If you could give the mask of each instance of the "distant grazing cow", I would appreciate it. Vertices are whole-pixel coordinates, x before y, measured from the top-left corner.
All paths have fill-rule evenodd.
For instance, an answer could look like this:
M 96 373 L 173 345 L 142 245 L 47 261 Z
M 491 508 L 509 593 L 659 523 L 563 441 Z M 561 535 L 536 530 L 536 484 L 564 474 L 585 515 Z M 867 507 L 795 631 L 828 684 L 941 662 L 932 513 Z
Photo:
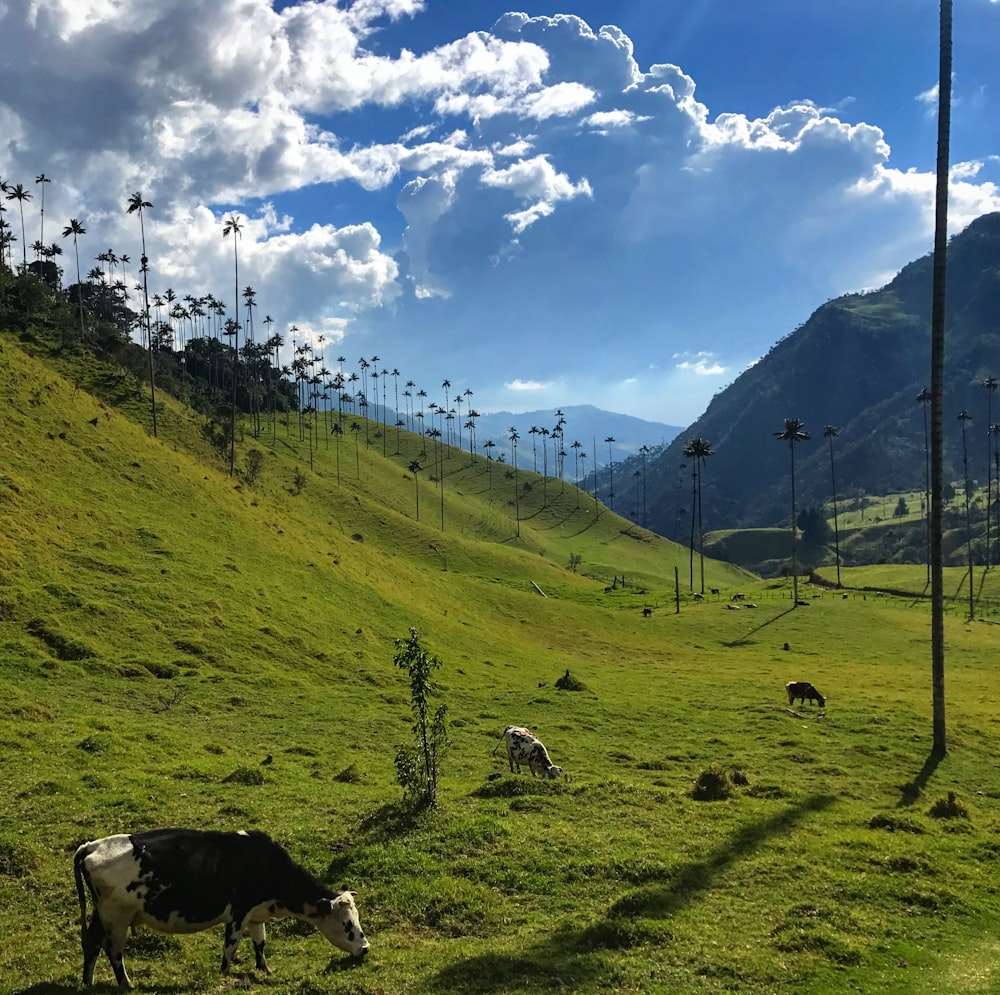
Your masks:
M 507 726 L 504 731 L 502 741 L 506 741 L 508 759 L 511 772 L 521 773 L 521 764 L 527 765 L 532 775 L 550 779 L 557 779 L 562 772 L 562 767 L 553 765 L 545 747 L 527 728 Z M 499 747 L 499 742 L 494 749 L 494 755 Z
M 118 834 L 82 844 L 75 853 L 74 870 L 81 911 L 81 934 L 84 958 L 83 985 L 92 986 L 95 965 L 102 949 L 107 953 L 120 988 L 132 987 L 122 959 L 127 929 L 140 923 L 165 933 L 190 933 L 225 922 L 225 937 L 221 968 L 224 975 L 229 969 L 244 931 L 251 936 L 258 970 L 269 971 L 264 956 L 266 920 L 289 916 L 314 924 L 331 943 L 355 957 L 366 956 L 370 946 L 361 928 L 352 891 L 331 892 L 298 865 L 281 845 L 260 831 L 230 832 L 167 828 L 131 834 Z M 95 908 L 88 927 L 85 884 Z
M 786 689 L 790 706 L 797 697 L 803 705 L 806 699 L 816 701 L 821 708 L 825 706 L 825 697 L 817 691 L 811 683 L 798 681 L 786 683 Z

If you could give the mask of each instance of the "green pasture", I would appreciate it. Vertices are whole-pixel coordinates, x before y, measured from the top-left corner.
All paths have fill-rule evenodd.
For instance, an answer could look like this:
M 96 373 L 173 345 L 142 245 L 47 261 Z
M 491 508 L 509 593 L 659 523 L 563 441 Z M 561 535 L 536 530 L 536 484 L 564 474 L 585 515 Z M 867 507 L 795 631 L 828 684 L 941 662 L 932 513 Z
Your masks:
M 201 417 L 165 399 L 159 439 L 149 437 L 141 403 L 124 407 L 99 384 L 107 372 L 83 368 L 70 377 L 0 337 L 0 400 L 8 417 L 0 453 L 0 991 L 59 995 L 78 990 L 81 956 L 71 854 L 82 840 L 165 825 L 265 829 L 325 883 L 353 887 L 372 953 L 353 967 L 317 933 L 289 919 L 269 927 L 270 977 L 255 975 L 248 944 L 234 977 L 220 979 L 221 929 L 181 938 L 140 931 L 127 945 L 126 962 L 139 991 L 155 993 L 252 991 L 277 995 L 444 993 L 658 992 L 986 992 L 998 990 L 995 860 L 1000 847 L 1000 728 L 990 689 L 998 629 L 953 610 L 946 619 L 949 754 L 931 760 L 929 612 L 910 575 L 853 576 L 845 593 L 802 583 L 803 607 L 792 609 L 789 586 L 707 559 L 705 600 L 691 597 L 689 551 L 631 525 L 570 486 L 453 450 L 444 458 L 444 526 L 432 443 L 370 423 L 340 441 L 320 435 L 301 440 L 295 423 L 254 440 L 244 426 L 234 479 L 204 437 Z M 452 747 L 442 764 L 438 811 L 415 814 L 403 808 L 392 755 L 411 735 L 407 676 L 393 666 L 394 642 L 413 626 L 440 661 L 438 701 L 447 705 Z M 507 723 L 533 727 L 568 777 L 553 783 L 510 774 L 497 743 Z M 788 707 L 786 681 L 811 680 L 828 704 Z M 252 448 L 263 452 L 263 469 L 251 483 L 245 471 Z M 555 683 L 568 669 L 584 690 L 561 691 Z M 96 977 L 107 991 L 113 974 L 102 959 Z M 716 784 L 724 798 L 700 800 Z

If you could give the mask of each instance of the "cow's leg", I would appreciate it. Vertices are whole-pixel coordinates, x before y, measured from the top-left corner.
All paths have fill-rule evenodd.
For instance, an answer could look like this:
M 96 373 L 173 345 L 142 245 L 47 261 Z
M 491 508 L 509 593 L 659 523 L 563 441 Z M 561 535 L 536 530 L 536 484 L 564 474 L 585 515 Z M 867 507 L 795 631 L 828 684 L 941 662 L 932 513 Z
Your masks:
M 95 910 L 95 912 L 88 927 L 81 930 L 84 961 L 82 984 L 88 987 L 92 985 L 96 962 L 104 946 L 105 934 L 103 926 Z
M 244 921 L 238 922 L 231 920 L 226 923 L 223 955 L 221 963 L 221 974 L 227 974 L 234 959 L 236 951 L 243 934 L 245 926 Z
M 514 763 L 513 755 L 508 749 L 508 759 L 510 772 L 514 773 L 515 766 Z
M 114 924 L 110 929 L 105 923 L 105 939 L 104 948 L 109 958 L 117 982 L 120 989 L 129 989 L 133 987 L 124 965 L 123 956 L 124 948 L 128 926 L 127 922 L 120 924 Z
M 253 945 L 255 956 L 257 969 L 266 973 L 270 973 L 264 954 L 266 935 L 265 924 L 262 922 L 251 922 L 247 928 L 247 932 Z

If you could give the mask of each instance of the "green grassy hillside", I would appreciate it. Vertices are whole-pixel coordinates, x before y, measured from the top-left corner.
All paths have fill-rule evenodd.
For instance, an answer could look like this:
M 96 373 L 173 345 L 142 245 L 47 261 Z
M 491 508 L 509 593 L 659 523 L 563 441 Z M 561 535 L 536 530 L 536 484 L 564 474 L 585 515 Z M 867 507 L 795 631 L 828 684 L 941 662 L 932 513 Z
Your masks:
M 0 397 L 8 423 L 0 445 L 0 936 L 0 992 L 75 992 L 82 960 L 70 858 L 83 839 L 168 824 L 267 830 L 325 882 L 353 887 L 373 954 L 351 970 L 318 934 L 288 921 L 269 928 L 270 978 L 254 976 L 246 949 L 235 981 L 218 978 L 221 930 L 178 939 L 142 931 L 128 942 L 126 961 L 140 991 L 266 991 L 280 993 L 551 992 L 990 991 L 997 983 L 993 930 L 1000 903 L 990 882 L 1000 820 L 999 733 L 985 687 L 997 629 L 948 618 L 949 755 L 938 765 L 926 762 L 931 736 L 927 607 L 913 599 L 849 597 L 809 588 L 810 607 L 789 611 L 788 587 L 706 560 L 706 585 L 722 593 L 674 607 L 675 568 L 686 585 L 689 552 L 627 523 L 568 485 L 519 471 L 515 482 L 505 465 L 454 451 L 444 461 L 444 528 L 431 444 L 368 424 L 339 443 L 323 434 L 311 455 L 295 426 L 239 441 L 235 479 L 203 436 L 201 418 L 163 397 L 157 439 L 147 433 L 145 401 L 90 364 L 29 354 L 6 336 L 0 339 Z M 407 676 L 393 665 L 394 641 L 413 627 L 441 662 L 437 702 L 447 703 L 452 748 L 443 760 L 439 812 L 414 816 L 403 808 L 392 755 L 411 736 Z M 534 727 L 569 776 L 558 783 L 511 775 L 495 747 L 506 723 Z M 827 709 L 787 705 L 784 683 L 811 679 L 827 697 Z M 723 801 L 698 800 L 714 771 L 730 793 Z M 567 669 L 584 685 L 577 693 L 555 687 Z M 726 608 L 737 589 L 757 608 Z M 252 449 L 262 452 L 262 470 L 249 481 Z M 112 979 L 104 959 L 97 980 Z

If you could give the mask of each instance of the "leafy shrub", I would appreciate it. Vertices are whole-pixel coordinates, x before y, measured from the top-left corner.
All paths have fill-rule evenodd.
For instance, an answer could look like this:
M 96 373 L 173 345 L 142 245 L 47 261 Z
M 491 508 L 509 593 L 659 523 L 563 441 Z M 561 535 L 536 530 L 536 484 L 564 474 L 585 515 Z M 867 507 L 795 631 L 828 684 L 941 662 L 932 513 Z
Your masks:
M 253 448 L 247 453 L 246 460 L 246 464 L 243 474 L 243 478 L 248 485 L 252 486 L 258 478 L 263 468 L 265 460 L 264 454 L 260 449 Z
M 941 798 L 934 802 L 927 814 L 935 818 L 944 819 L 960 818 L 965 819 L 969 818 L 968 810 L 957 798 L 954 792 L 949 791 L 946 798 Z
M 571 675 L 568 667 L 565 674 L 554 682 L 556 687 L 561 690 L 574 691 L 582 691 L 586 690 L 584 683 Z
M 395 760 L 398 781 L 403 789 L 405 799 L 415 808 L 435 808 L 437 803 L 437 787 L 440 770 L 440 760 L 450 745 L 445 720 L 447 709 L 443 703 L 431 717 L 430 699 L 437 689 L 431 679 L 431 672 L 442 665 L 438 659 L 427 654 L 420 644 L 417 630 L 411 626 L 408 639 L 397 639 L 393 664 L 407 671 L 410 680 L 411 702 L 415 748 L 397 745 Z

